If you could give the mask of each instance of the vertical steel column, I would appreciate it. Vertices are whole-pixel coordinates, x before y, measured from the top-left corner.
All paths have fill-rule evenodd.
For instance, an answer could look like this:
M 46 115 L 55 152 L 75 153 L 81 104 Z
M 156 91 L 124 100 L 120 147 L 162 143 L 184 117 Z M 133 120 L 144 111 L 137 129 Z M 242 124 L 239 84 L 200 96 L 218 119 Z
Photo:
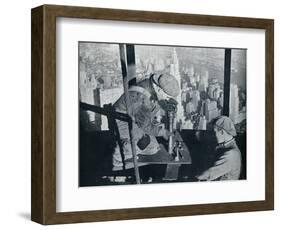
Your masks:
M 120 54 L 121 66 L 123 78 L 124 93 L 125 97 L 127 112 L 128 114 L 131 118 L 131 123 L 130 121 L 128 125 L 129 127 L 129 133 L 132 151 L 133 160 L 135 173 L 136 179 L 137 184 L 140 184 L 140 177 L 139 173 L 137 157 L 136 150 L 134 134 L 132 131 L 133 126 L 134 122 L 134 118 L 132 115 L 131 107 L 130 104 L 130 100 L 128 91 L 129 83 L 127 68 L 126 54 L 125 45 L 121 44 L 120 43 L 119 48 Z
M 137 84 L 136 83 L 136 71 L 135 54 L 135 49 L 134 45 L 131 44 L 127 44 L 126 47 L 126 55 L 127 59 L 128 73 L 129 78 L 128 80 L 129 82 L 129 86 Z
M 229 116 L 229 111 L 230 111 L 229 107 L 230 103 L 230 89 L 231 71 L 231 49 L 227 48 L 228 49 L 225 49 L 224 67 L 224 96 L 223 111 L 223 115 L 228 116 Z
M 94 100 L 94 105 L 101 106 L 100 99 L 100 88 L 97 88 L 93 90 Z M 95 121 L 97 129 L 100 130 L 102 129 L 102 118 L 101 114 L 97 113 L 95 113 Z

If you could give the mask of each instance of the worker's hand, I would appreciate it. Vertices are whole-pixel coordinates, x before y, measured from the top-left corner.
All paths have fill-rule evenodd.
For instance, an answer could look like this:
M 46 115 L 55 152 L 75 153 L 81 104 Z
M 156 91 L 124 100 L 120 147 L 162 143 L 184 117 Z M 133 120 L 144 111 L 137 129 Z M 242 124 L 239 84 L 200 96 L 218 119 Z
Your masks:
M 200 181 L 207 181 L 211 179 L 211 176 L 208 170 L 204 172 L 200 175 L 196 176 L 196 178 Z
M 162 129 L 159 131 L 159 136 L 161 136 L 166 140 L 168 140 L 170 136 L 174 135 L 173 134 L 173 133 L 168 131 L 168 130 L 164 128 L 160 128 Z
M 158 102 L 161 108 L 165 111 L 171 111 L 176 112 L 177 108 L 177 104 L 178 104 L 176 100 L 172 98 L 168 99 L 170 100 L 161 100 Z

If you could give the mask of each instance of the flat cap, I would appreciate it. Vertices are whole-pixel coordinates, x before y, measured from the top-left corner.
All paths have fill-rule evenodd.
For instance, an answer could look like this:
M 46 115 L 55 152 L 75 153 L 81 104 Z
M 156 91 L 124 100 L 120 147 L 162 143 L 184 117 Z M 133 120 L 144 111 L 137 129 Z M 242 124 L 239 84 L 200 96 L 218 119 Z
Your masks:
M 233 122 L 229 117 L 225 116 L 221 116 L 217 118 L 216 117 L 214 124 L 216 126 L 219 128 L 223 129 L 224 130 L 229 134 L 233 136 L 236 136 L 237 135 L 235 127 Z
M 166 73 L 159 75 L 158 80 L 157 79 L 159 87 L 168 95 L 172 97 L 177 97 L 179 95 L 180 91 L 179 84 L 177 80 L 174 76 L 173 76 L 169 74 Z

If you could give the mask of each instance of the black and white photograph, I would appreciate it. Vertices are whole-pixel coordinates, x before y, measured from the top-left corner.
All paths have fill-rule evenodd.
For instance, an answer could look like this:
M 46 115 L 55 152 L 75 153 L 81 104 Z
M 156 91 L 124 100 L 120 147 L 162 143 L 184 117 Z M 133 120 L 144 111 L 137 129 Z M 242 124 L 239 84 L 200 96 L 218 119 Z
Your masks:
M 51 5 L 45 4 L 31 9 L 31 169 L 31 216 L 32 221 L 43 225 L 94 222 L 114 221 L 114 227 L 119 220 L 152 219 L 189 216 L 187 226 L 198 226 L 198 218 L 194 215 L 229 214 L 226 219 L 213 215 L 209 221 L 200 221 L 208 227 L 212 225 L 228 226 L 235 214 L 257 211 L 263 211 L 250 216 L 270 215 L 275 208 L 274 145 L 275 138 L 274 119 L 275 90 L 274 83 L 274 40 L 276 20 L 251 14 L 247 7 L 237 7 L 246 11 L 235 15 L 235 6 L 224 12 L 220 4 L 211 4 L 209 8 L 219 9 L 217 13 L 186 7 L 173 1 L 171 7 L 154 10 L 150 2 L 148 8 L 139 8 L 134 4 L 131 10 L 120 5 L 116 8 L 94 6 Z M 255 221 L 244 216 L 242 223 L 252 225 Z M 257 218 L 265 223 L 276 221 L 271 218 Z M 165 226 L 176 226 L 164 220 L 159 220 Z M 9 104 L 14 106 L 20 103 L 13 103 L 6 97 Z M 14 129 L 9 128 L 14 137 Z
M 247 66 L 246 60 L 247 49 L 231 47 L 205 47 L 132 44 L 106 43 L 87 41 L 79 41 L 78 48 L 79 69 L 77 78 L 79 87 L 79 131 L 79 187 L 94 186 L 169 183 L 175 182 L 179 183 L 213 181 L 238 180 L 247 180 L 246 158 L 247 106 L 246 80 Z

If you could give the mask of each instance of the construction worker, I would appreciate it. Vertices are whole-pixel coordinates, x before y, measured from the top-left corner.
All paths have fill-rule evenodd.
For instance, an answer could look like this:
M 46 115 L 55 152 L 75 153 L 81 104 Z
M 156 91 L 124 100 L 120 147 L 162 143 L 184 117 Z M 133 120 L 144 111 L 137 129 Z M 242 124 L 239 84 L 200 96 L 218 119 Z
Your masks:
M 218 146 L 217 146 L 216 150 L 216 154 L 217 158 L 213 166 L 202 173 L 202 174 L 196 177 L 200 180 L 205 180 L 209 181 L 218 180 L 238 180 L 240 176 L 241 168 L 241 153 L 239 149 L 236 144 L 234 137 L 236 136 L 236 132 L 234 124 L 231 119 L 225 116 L 221 116 L 213 120 L 213 126 Z
M 136 154 L 151 155 L 157 153 L 160 149 L 159 145 L 155 137 L 157 136 L 161 136 L 168 139 L 169 133 L 161 122 L 161 119 L 165 112 L 159 104 L 160 101 L 167 101 L 172 98 L 175 98 L 179 93 L 179 84 L 174 76 L 164 73 L 166 74 L 154 74 L 129 88 L 130 108 L 132 116 L 134 120 L 132 130 L 134 135 L 136 150 Z M 117 120 L 117 125 L 119 132 L 122 146 L 117 145 L 113 154 L 113 170 L 121 170 L 123 167 L 123 160 L 132 160 L 132 151 L 129 134 L 128 123 Z M 114 103 L 114 107 L 117 112 L 127 113 L 125 97 L 124 94 Z M 133 166 L 132 162 L 125 165 L 126 169 L 134 167 Z M 123 155 L 123 159 L 120 147 L 122 148 Z

